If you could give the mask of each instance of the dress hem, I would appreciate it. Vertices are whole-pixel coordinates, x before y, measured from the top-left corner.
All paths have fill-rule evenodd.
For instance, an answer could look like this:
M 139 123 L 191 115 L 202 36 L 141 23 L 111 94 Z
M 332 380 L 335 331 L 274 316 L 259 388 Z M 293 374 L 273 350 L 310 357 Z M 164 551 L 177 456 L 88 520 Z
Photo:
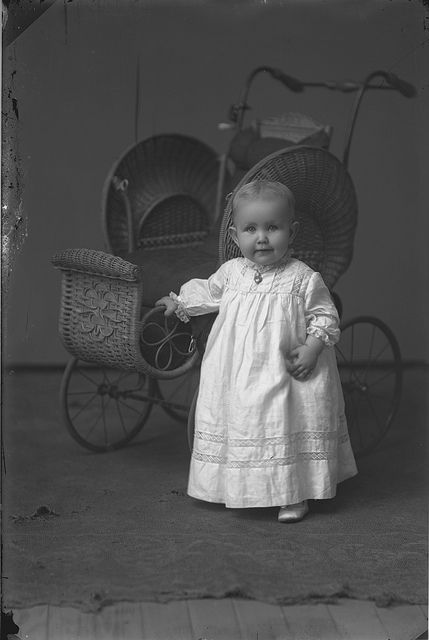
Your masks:
M 243 500 L 238 503 L 227 501 L 226 502 L 224 497 L 217 497 L 199 494 L 188 489 L 187 494 L 191 497 L 206 502 L 218 504 L 222 504 L 227 508 L 239 509 L 242 508 L 264 508 L 284 506 L 290 504 L 295 504 L 304 500 L 320 500 L 331 499 L 336 496 L 337 485 L 346 480 L 357 475 L 357 470 L 356 472 L 348 475 L 337 482 L 337 484 L 324 491 L 322 496 L 319 492 L 316 496 L 313 494 L 302 494 L 296 499 L 292 500 L 285 498 L 274 498 L 268 501 L 262 503 L 258 500 L 254 501 L 250 500 Z

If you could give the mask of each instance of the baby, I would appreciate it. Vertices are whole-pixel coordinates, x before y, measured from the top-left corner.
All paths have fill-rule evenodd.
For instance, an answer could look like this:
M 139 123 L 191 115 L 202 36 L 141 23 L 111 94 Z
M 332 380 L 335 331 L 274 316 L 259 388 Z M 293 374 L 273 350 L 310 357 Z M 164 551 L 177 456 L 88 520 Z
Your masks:
M 165 305 L 165 315 L 175 314 L 186 323 L 192 316 L 219 311 L 209 335 L 202 363 L 200 385 L 196 408 L 194 444 L 189 475 L 188 495 L 202 500 L 221 503 L 231 508 L 280 506 L 278 518 L 280 522 L 296 522 L 308 513 L 308 499 L 324 499 L 334 497 L 338 483 L 357 473 L 347 430 L 342 393 L 333 346 L 339 338 L 338 315 L 329 292 L 320 275 L 302 262 L 292 258 L 290 248 L 298 230 L 293 195 L 286 186 L 278 182 L 261 180 L 245 184 L 233 195 L 231 236 L 243 255 L 224 263 L 208 280 L 194 279 L 183 285 L 178 295 L 173 293 L 157 301 L 156 305 Z

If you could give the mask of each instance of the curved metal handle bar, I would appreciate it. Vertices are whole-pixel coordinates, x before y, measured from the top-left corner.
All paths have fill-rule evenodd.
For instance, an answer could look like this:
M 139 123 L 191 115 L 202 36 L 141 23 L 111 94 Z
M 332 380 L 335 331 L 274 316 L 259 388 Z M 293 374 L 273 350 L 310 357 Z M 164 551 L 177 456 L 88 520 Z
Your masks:
M 181 350 L 175 345 L 173 340 L 169 340 L 166 338 L 156 351 L 155 356 L 155 362 L 156 368 L 162 371 L 165 371 L 169 369 L 172 362 L 174 353 L 178 354 L 181 356 L 188 357 L 192 356 L 195 350 L 195 344 L 192 335 L 188 349 L 185 352 Z M 167 363 L 162 367 L 160 363 L 160 358 L 163 353 L 164 347 L 168 347 L 169 353 Z M 189 335 L 182 332 L 182 334 L 176 334 L 176 338 L 180 335 Z
M 416 91 L 413 85 L 401 79 L 393 73 L 379 71 L 374 73 L 378 74 L 387 74 L 383 77 L 390 83 L 386 85 L 368 84 L 367 83 L 366 90 L 391 90 L 398 91 L 406 97 L 412 97 L 415 95 Z M 310 81 L 301 83 L 305 87 L 322 88 L 326 88 L 333 91 L 339 91 L 344 93 L 355 92 L 361 89 L 363 83 L 350 80 L 344 80 L 342 81 L 334 81 L 316 82 Z
M 230 121 L 237 123 L 238 130 L 242 129 L 245 115 L 245 111 L 249 109 L 248 98 L 252 82 L 258 74 L 263 72 L 268 74 L 275 79 L 279 81 L 290 90 L 296 92 L 301 92 L 307 87 L 319 87 L 342 92 L 358 92 L 353 112 L 352 123 L 349 128 L 345 147 L 350 149 L 349 139 L 356 120 L 363 94 L 368 90 L 396 90 L 404 96 L 409 98 L 416 95 L 416 89 L 412 84 L 400 78 L 393 73 L 381 70 L 377 70 L 368 75 L 363 83 L 349 80 L 342 81 L 304 82 L 286 74 L 280 69 L 273 67 L 265 66 L 261 66 L 254 69 L 248 76 L 239 102 L 233 105 L 230 110 Z M 371 85 L 370 83 L 375 77 L 382 77 L 388 84 L 383 86 Z M 348 152 L 346 158 L 346 164 L 348 159 Z
M 191 348 L 193 344 L 193 338 L 191 338 L 189 347 L 186 352 L 182 351 L 171 341 L 167 341 L 162 344 L 157 350 L 155 356 L 155 362 L 156 368 L 162 371 L 165 371 L 169 369 L 173 359 L 174 352 L 184 357 L 191 357 L 195 351 L 195 347 Z M 160 364 L 160 358 L 162 354 L 163 349 L 168 346 L 169 350 L 169 354 L 167 363 L 163 368 Z
M 154 341 L 149 341 L 141 335 L 141 342 L 146 346 L 157 346 L 161 347 L 168 343 L 170 344 L 173 350 L 180 355 L 186 356 L 193 352 L 194 347 L 190 350 L 193 343 L 193 335 L 190 336 L 190 343 L 186 351 L 181 350 L 175 343 L 174 340 L 181 337 L 189 337 L 189 332 L 177 332 L 176 329 L 179 323 L 176 323 L 173 329 L 164 335 L 162 339 Z M 150 323 L 147 323 L 143 329 L 142 332 L 147 328 L 151 326 L 155 326 L 159 329 L 161 329 L 160 325 L 154 322 Z
M 256 76 L 261 73 L 266 73 L 281 83 L 290 90 L 294 92 L 302 92 L 304 88 L 303 84 L 295 78 L 287 75 L 280 69 L 268 66 L 261 66 L 256 68 L 248 75 L 239 103 L 233 106 L 232 111 L 230 114 L 230 119 L 237 122 L 238 129 L 241 130 L 243 125 L 245 111 L 249 109 L 249 106 L 247 102 L 252 83 Z
M 343 158 L 343 163 L 346 169 L 348 166 L 350 151 L 354 130 L 361 105 L 364 95 L 369 88 L 378 88 L 370 85 L 370 82 L 377 77 L 383 78 L 388 84 L 390 88 L 396 90 L 404 96 L 410 98 L 416 95 L 415 87 L 392 73 L 381 70 L 377 70 L 369 74 L 361 84 L 356 97 L 349 125 L 346 131 Z
M 175 353 L 184 357 L 189 357 L 194 354 L 196 347 L 196 342 L 191 334 L 189 345 L 186 351 L 179 348 L 175 343 L 175 338 L 185 337 L 189 337 L 189 332 L 176 332 L 179 325 L 179 321 L 175 322 L 171 330 L 168 326 L 168 321 L 166 317 L 164 320 L 164 327 L 155 322 L 144 322 L 147 317 L 161 311 L 163 307 L 159 307 L 151 310 L 143 319 L 143 325 L 141 331 L 141 341 L 145 346 L 157 347 L 154 360 L 156 368 L 161 371 L 166 371 L 170 368 Z M 143 336 L 144 330 L 152 326 L 154 326 L 165 334 L 161 339 L 153 341 L 148 340 Z M 165 354 L 165 348 L 168 349 L 167 363 L 162 366 L 160 362 L 161 356 Z
M 133 217 L 132 213 L 131 206 L 127 193 L 129 183 L 127 179 L 121 179 L 117 176 L 113 176 L 112 183 L 119 196 L 120 196 L 125 208 L 127 223 L 128 245 L 128 253 L 134 252 L 136 248 Z
M 141 336 L 142 342 L 147 346 L 156 346 L 162 343 L 172 337 L 177 326 L 178 326 L 178 321 L 174 326 L 172 330 L 169 330 L 167 325 L 165 324 L 165 328 L 168 332 L 162 339 L 158 341 L 150 342 L 145 339 Z M 142 328 L 142 335 L 144 330 L 151 326 L 155 326 L 162 331 L 163 329 L 158 323 L 154 322 L 149 322 L 144 324 Z
M 182 356 L 189 356 L 193 354 L 194 349 L 191 350 L 191 346 L 193 340 L 191 336 L 189 348 L 185 351 L 179 349 L 169 337 L 165 336 L 162 340 L 154 342 L 149 342 L 142 337 L 141 339 L 144 344 L 148 346 L 157 346 L 155 354 L 155 367 L 161 371 L 165 371 L 169 369 L 172 362 L 174 353 L 176 353 Z M 166 363 L 163 367 L 160 363 L 161 356 L 165 353 L 165 349 L 168 349 L 168 358 Z M 175 336 L 176 337 L 185 335 L 189 334 L 182 333 Z
M 402 95 L 408 98 L 415 97 L 417 92 L 415 87 L 410 83 L 398 77 L 397 75 L 390 72 L 380 70 L 374 72 L 367 78 L 365 82 L 369 83 L 371 79 L 376 76 L 383 77 L 391 88 L 398 91 Z

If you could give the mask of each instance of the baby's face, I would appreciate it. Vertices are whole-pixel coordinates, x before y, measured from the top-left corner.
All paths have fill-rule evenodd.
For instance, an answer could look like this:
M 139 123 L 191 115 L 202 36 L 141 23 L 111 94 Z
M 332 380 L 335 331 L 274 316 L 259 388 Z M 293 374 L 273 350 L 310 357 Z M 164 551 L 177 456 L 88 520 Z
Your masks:
M 296 234 L 298 224 L 295 220 L 291 222 L 287 204 L 281 200 L 269 200 L 261 198 L 256 200 L 240 202 L 234 216 L 234 224 L 230 229 L 230 233 L 245 257 L 257 264 L 264 265 L 269 265 L 278 261 L 284 256 L 290 243 Z

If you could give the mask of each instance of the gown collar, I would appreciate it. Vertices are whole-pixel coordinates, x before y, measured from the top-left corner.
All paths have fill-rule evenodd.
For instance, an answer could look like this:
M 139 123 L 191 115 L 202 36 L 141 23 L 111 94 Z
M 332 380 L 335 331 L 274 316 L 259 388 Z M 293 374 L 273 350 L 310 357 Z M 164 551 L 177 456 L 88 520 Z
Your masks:
M 259 272 L 260 273 L 269 272 L 267 271 L 278 269 L 284 267 L 289 261 L 292 257 L 292 251 L 288 250 L 281 259 L 272 264 L 266 265 L 260 265 L 256 263 L 245 257 L 243 258 L 244 262 L 247 267 Z

